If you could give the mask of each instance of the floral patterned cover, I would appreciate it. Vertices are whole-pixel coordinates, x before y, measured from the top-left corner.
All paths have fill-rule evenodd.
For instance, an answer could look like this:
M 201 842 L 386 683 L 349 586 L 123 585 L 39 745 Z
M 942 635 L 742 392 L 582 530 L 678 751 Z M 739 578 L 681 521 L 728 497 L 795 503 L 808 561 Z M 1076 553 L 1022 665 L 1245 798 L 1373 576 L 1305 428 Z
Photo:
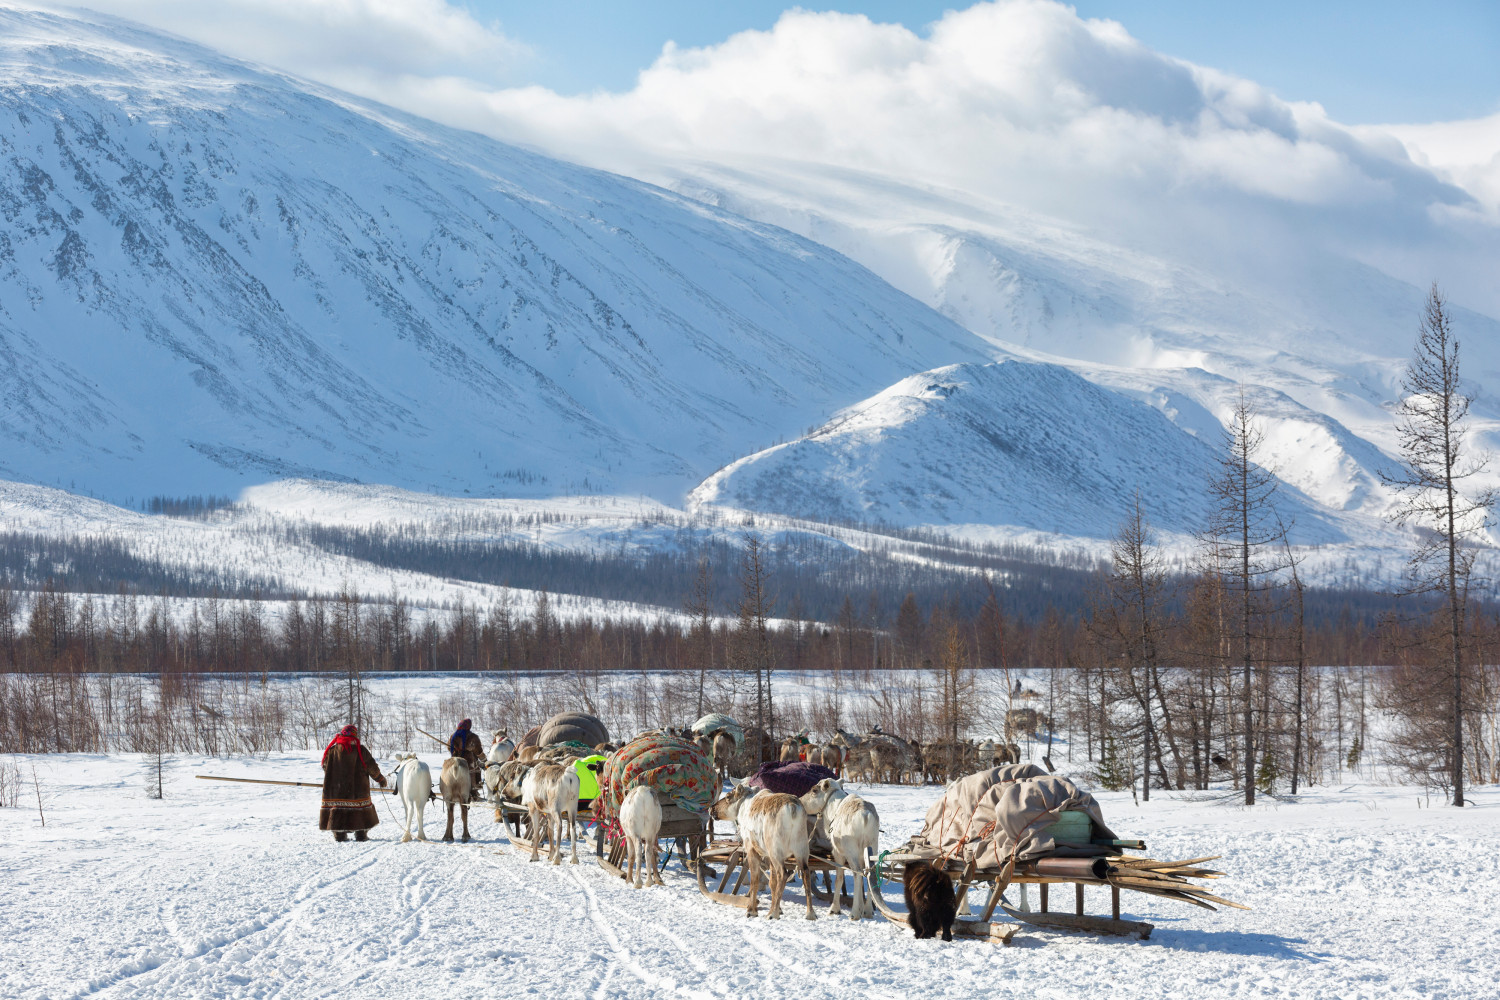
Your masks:
M 600 774 L 600 793 L 594 804 L 595 817 L 612 827 L 617 826 L 619 808 L 628 790 L 637 785 L 646 785 L 654 790 L 663 804 L 671 803 L 691 812 L 704 814 L 719 794 L 719 782 L 708 757 L 692 742 L 676 737 L 646 733 L 609 755 Z

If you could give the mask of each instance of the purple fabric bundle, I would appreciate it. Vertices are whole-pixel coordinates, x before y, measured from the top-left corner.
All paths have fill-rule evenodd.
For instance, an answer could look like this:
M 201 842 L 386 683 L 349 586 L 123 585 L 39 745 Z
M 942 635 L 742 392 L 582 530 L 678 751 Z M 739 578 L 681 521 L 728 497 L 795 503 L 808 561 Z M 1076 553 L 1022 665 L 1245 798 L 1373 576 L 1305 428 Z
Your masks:
M 824 766 L 800 761 L 767 762 L 760 765 L 755 774 L 748 779 L 747 784 L 768 791 L 800 796 L 808 793 L 819 780 L 836 777 L 834 771 Z

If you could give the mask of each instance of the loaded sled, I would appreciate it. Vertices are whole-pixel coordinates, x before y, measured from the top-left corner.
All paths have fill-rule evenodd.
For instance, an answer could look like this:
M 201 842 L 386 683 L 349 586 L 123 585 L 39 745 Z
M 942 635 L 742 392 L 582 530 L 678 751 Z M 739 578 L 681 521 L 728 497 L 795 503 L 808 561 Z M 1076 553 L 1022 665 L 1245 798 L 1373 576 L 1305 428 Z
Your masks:
M 1009 944 L 1019 925 L 1148 938 L 1154 925 L 1121 917 L 1121 893 L 1134 892 L 1178 900 L 1212 910 L 1216 904 L 1243 909 L 1247 908 L 1213 894 L 1190 879 L 1217 879 L 1225 874 L 1202 866 L 1216 857 L 1164 862 L 1125 853 L 1145 850 L 1144 842 L 1117 837 L 1106 825 L 1093 797 L 1068 781 L 1031 765 L 1010 765 L 970 775 L 949 785 L 942 799 L 930 808 L 923 831 L 900 848 L 883 853 L 872 879 L 875 906 L 890 921 L 905 926 L 908 915 L 889 904 L 880 888 L 883 881 L 902 882 L 905 866 L 922 860 L 946 871 L 956 883 L 960 914 L 952 934 Z M 1097 916 L 1086 913 L 1087 887 L 1109 888 L 1110 916 Z M 1051 888 L 1072 884 L 1072 912 L 1052 909 Z M 1039 886 L 1040 910 L 1030 910 L 1027 891 L 1029 885 Z M 1020 906 L 1011 905 L 1004 896 L 1011 885 L 1020 886 Z M 970 909 L 975 895 L 982 899 L 977 914 Z

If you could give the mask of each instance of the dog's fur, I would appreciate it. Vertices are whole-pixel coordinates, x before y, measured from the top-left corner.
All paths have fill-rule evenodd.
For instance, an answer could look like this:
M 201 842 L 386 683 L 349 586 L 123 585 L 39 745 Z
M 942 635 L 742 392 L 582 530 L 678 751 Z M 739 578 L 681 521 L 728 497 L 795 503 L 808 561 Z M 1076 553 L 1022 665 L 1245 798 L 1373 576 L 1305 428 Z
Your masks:
M 904 885 L 904 897 L 909 916 L 908 921 L 917 938 L 931 938 L 941 929 L 943 941 L 953 940 L 951 930 L 957 911 L 953 880 L 947 873 L 926 862 L 911 862 L 905 866 Z

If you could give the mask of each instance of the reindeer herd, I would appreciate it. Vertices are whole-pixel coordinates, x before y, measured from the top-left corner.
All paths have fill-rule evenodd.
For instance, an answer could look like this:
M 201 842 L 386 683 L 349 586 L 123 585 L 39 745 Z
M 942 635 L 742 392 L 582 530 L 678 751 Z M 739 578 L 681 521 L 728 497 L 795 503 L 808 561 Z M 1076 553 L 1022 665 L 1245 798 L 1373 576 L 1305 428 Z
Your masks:
M 751 759 L 779 754 L 780 761 L 804 761 L 829 768 L 837 777 L 821 780 L 801 796 L 762 790 L 728 774 L 746 763 L 745 752 L 728 732 L 701 734 L 669 727 L 655 732 L 691 740 L 699 746 L 728 790 L 710 806 L 711 817 L 732 823 L 749 879 L 746 915 L 757 915 L 760 882 L 768 883 L 770 919 L 780 919 L 783 893 L 794 871 L 811 887 L 810 859 L 815 841 L 833 862 L 831 885 L 843 887 L 847 868 L 853 885 L 848 919 L 858 921 L 875 914 L 868 881 L 879 850 L 880 818 L 873 804 L 843 787 L 846 779 L 891 783 L 943 781 L 984 768 L 1019 762 L 1021 749 L 1013 743 L 963 740 L 917 744 L 877 730 L 858 735 L 839 729 L 824 745 L 812 744 L 806 731 L 772 744 L 756 731 L 745 734 Z M 461 819 L 461 841 L 469 842 L 468 810 L 480 793 L 492 804 L 496 823 L 503 822 L 503 803 L 519 803 L 531 825 L 530 861 L 539 861 L 544 843 L 550 863 L 562 864 L 562 837 L 568 835 L 572 864 L 579 864 L 580 779 L 574 765 L 581 750 L 564 747 L 517 746 L 502 730 L 494 735 L 480 774 L 462 756 L 445 759 L 435 790 L 430 768 L 412 753 L 399 754 L 394 771 L 396 793 L 405 809 L 403 842 L 427 840 L 422 823 L 426 803 L 440 797 L 448 813 L 443 841 L 454 842 L 455 812 Z M 657 791 L 643 785 L 631 788 L 620 805 L 618 820 L 626 857 L 625 879 L 635 888 L 664 884 L 657 869 L 656 845 L 663 821 L 663 807 Z M 945 938 L 953 901 L 925 886 L 920 893 L 906 892 L 912 927 L 923 937 L 941 923 Z M 841 915 L 842 892 L 833 891 L 830 915 Z M 815 919 L 812 891 L 806 891 L 806 918 Z M 623 743 L 601 743 L 593 750 L 608 755 Z

